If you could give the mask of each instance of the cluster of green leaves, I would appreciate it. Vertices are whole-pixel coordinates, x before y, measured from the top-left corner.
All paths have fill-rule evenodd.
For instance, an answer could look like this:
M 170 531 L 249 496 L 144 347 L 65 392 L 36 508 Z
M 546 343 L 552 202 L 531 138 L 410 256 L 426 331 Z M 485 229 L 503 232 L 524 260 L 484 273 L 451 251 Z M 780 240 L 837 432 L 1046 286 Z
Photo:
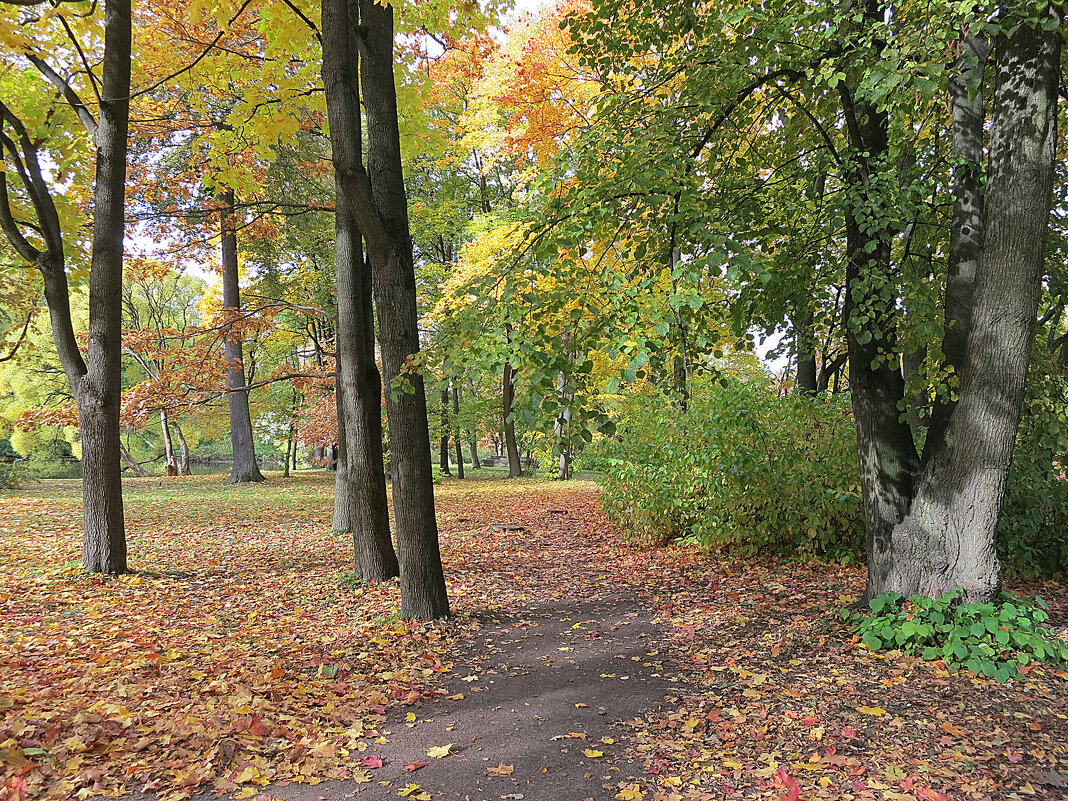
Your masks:
M 1068 570 L 1068 479 L 1061 461 L 1068 450 L 1068 418 L 1063 400 L 1068 396 L 1068 376 L 1049 352 L 1041 332 L 1035 348 L 1018 436 L 997 535 L 999 556 L 1008 569 L 1019 575 L 1051 575 Z
M 1020 676 L 1019 669 L 1038 659 L 1060 664 L 1068 660 L 1068 645 L 1044 624 L 1048 619 L 1048 607 L 1040 596 L 1031 602 L 1008 593 L 1001 593 L 995 602 L 977 603 L 961 603 L 962 593 L 958 590 L 933 598 L 916 594 L 904 602 L 898 593 L 886 593 L 869 600 L 870 615 L 844 610 L 843 615 L 866 645 L 873 650 L 898 650 L 929 660 L 943 660 L 950 668 L 963 668 L 1002 682 Z
M 843 396 L 779 396 L 766 379 L 699 381 L 685 411 L 671 407 L 665 395 L 655 390 L 633 396 L 619 428 L 621 437 L 599 442 L 599 465 L 605 472 L 602 500 L 606 512 L 632 536 L 657 541 L 687 538 L 714 549 L 730 548 L 737 553 L 769 552 L 849 561 L 863 549 L 863 520 L 857 474 L 857 460 L 848 402 Z

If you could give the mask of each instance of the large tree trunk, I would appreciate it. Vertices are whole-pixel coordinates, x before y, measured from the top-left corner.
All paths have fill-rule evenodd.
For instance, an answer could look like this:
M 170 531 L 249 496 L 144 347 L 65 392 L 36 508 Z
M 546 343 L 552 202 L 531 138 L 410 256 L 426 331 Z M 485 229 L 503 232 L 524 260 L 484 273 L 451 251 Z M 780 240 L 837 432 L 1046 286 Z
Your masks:
M 178 475 L 178 461 L 175 453 L 168 419 L 166 411 L 161 411 L 159 414 L 165 453 L 164 455 L 167 475 Z
M 249 392 L 241 388 L 246 385 L 244 371 L 241 336 L 239 331 L 229 330 L 224 339 L 224 350 L 227 361 L 227 384 L 230 390 L 227 394 L 233 455 L 232 469 L 227 484 L 233 484 L 265 481 L 256 462 L 255 447 L 249 404 Z M 220 215 L 221 241 L 223 276 L 223 311 L 227 320 L 234 320 L 241 310 L 236 229 L 234 214 L 234 190 L 228 189 L 222 193 Z
M 513 372 L 510 362 L 506 359 L 504 367 L 502 390 L 505 449 L 507 453 L 509 466 L 509 478 L 519 477 L 523 474 L 512 414 L 514 399 L 514 393 Z
M 856 193 L 846 212 L 847 284 L 844 308 L 851 399 L 854 413 L 859 461 L 859 475 L 865 517 L 869 588 L 882 586 L 891 570 L 894 556 L 890 535 L 908 511 L 918 459 L 910 428 L 901 419 L 899 404 L 904 398 L 904 381 L 894 354 L 897 304 L 892 289 L 890 233 L 886 228 L 875 229 L 866 221 L 890 216 L 874 188 L 879 172 L 892 169 L 888 145 L 888 120 L 886 112 L 858 99 L 852 87 L 838 84 L 850 142 L 855 151 L 845 170 L 844 180 Z M 881 4 L 875 0 L 864 0 L 862 4 L 868 26 L 881 23 Z M 863 317 L 867 323 L 856 324 Z
M 984 189 L 982 164 L 984 151 L 984 74 L 992 44 L 984 37 L 965 37 L 962 41 L 962 54 L 956 63 L 961 75 L 950 78 L 949 87 L 952 103 L 952 155 L 955 166 L 954 185 L 955 204 L 950 229 L 950 246 L 944 308 L 945 331 L 943 339 L 944 366 L 959 378 L 970 333 L 977 267 L 983 244 Z M 928 443 L 941 442 L 956 401 L 946 393 L 941 393 L 935 398 L 928 434 Z M 930 458 L 931 450 L 925 446 L 924 463 Z
M 960 587 L 970 600 L 991 600 L 1000 591 L 1000 567 L 995 548 L 995 533 L 1016 438 L 1044 271 L 1044 252 L 1052 202 L 1056 145 L 1056 115 L 1061 44 L 1060 32 L 1021 25 L 1012 36 L 1001 35 L 996 42 L 996 72 L 982 247 L 978 258 L 970 332 L 964 352 L 959 400 L 946 425 L 944 437 L 928 446 L 930 452 L 908 517 L 893 531 L 894 562 L 881 584 L 869 585 L 869 594 L 890 590 L 904 594 L 939 594 Z
M 328 105 L 332 155 L 335 166 L 336 202 L 335 226 L 336 242 L 337 327 L 336 344 L 336 403 L 338 422 L 338 455 L 333 530 L 352 533 L 356 575 L 364 581 L 383 581 L 401 574 L 390 532 L 381 428 L 381 381 L 374 361 L 373 329 L 366 319 L 370 280 L 364 260 L 361 236 L 349 198 L 343 190 L 340 175 L 362 168 L 362 137 L 359 112 L 358 66 L 355 43 L 355 20 L 346 15 L 337 18 L 335 6 L 323 5 L 323 28 L 348 44 L 324 49 L 322 75 L 332 97 L 345 96 L 345 102 Z
M 375 305 L 377 309 L 390 432 L 393 477 L 393 497 L 401 571 L 401 615 L 406 618 L 435 619 L 450 614 L 440 553 L 436 520 L 426 400 L 422 373 L 406 368 L 420 350 L 414 265 L 402 169 L 396 95 L 393 70 L 393 8 L 366 0 L 359 0 L 361 28 L 366 31 L 366 63 L 361 71 L 368 136 L 368 176 L 381 231 L 365 232 L 373 271 Z M 366 184 L 350 181 L 344 188 L 364 188 Z M 325 0 L 324 5 L 337 3 L 342 0 Z
M 121 386 L 121 297 L 125 208 L 125 188 L 131 56 L 131 9 L 129 0 L 107 0 L 105 7 L 105 34 L 102 94 L 96 138 L 97 147 L 93 215 L 93 240 L 89 282 L 89 321 L 87 369 L 80 386 L 75 388 L 83 445 L 83 483 L 84 529 L 82 563 L 87 572 L 122 573 L 128 570 L 123 511 L 119 425 Z

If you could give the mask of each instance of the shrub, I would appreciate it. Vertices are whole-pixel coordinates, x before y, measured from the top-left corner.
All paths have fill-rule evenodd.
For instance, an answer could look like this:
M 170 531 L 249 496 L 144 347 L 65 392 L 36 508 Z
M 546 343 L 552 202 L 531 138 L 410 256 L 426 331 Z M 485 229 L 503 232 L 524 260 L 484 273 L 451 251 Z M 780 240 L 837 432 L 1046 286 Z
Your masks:
M 598 465 L 604 472 L 603 506 L 610 516 L 631 536 L 655 541 L 688 538 L 712 548 L 729 548 L 745 554 L 766 551 L 850 560 L 863 546 L 863 516 L 860 502 L 855 441 L 847 397 L 779 397 L 768 383 L 736 380 L 725 384 L 713 383 L 695 388 L 687 412 L 672 407 L 660 393 L 652 389 L 632 397 L 614 439 L 598 442 Z
M 1065 412 L 1065 399 L 1068 395 L 1068 379 L 1051 356 L 1040 337 L 1027 383 L 1027 392 L 1007 487 L 1005 500 L 997 531 L 997 544 L 1000 557 L 1010 572 L 1026 575 L 1054 574 L 1068 569 L 1068 479 L 1063 466 L 1056 463 L 1068 453 L 1068 416 Z
M 21 485 L 22 471 L 21 464 L 16 461 L 6 461 L 0 461 L 0 490 L 9 490 L 18 489 Z
M 1003 592 L 995 603 L 961 603 L 961 590 L 934 598 L 916 594 L 903 603 L 901 594 L 887 593 L 873 598 L 869 603 L 870 615 L 846 611 L 842 613 L 866 645 L 873 650 L 894 649 L 929 660 L 943 660 L 949 667 L 962 668 L 1003 682 L 1020 675 L 1018 669 L 1037 659 L 1057 663 L 1068 661 L 1068 646 L 1051 630 L 1041 625 L 1048 619 L 1047 606 L 1040 597 L 1033 602 Z

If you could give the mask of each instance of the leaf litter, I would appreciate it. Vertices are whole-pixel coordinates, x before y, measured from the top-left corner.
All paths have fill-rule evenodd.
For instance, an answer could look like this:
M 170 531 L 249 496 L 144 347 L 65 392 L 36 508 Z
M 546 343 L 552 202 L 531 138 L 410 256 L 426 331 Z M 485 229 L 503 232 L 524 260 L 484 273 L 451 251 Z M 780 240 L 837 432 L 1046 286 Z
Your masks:
M 595 484 L 488 481 L 450 482 L 437 488 L 446 572 L 456 617 L 445 624 L 399 621 L 397 583 L 353 587 L 340 579 L 351 561 L 349 539 L 330 532 L 332 477 L 313 474 L 254 488 L 223 488 L 216 477 L 129 483 L 127 506 L 132 575 L 109 579 L 78 574 L 78 486 L 70 481 L 61 492 L 25 491 L 4 498 L 4 571 L 0 578 L 0 799 L 114 797 L 136 790 L 158 792 L 164 801 L 179 801 L 204 788 L 251 798 L 269 784 L 347 779 L 368 783 L 383 761 L 372 753 L 387 709 L 436 694 L 458 643 L 472 639 L 474 613 L 520 608 L 532 600 L 610 597 L 624 587 L 648 599 L 671 638 L 670 647 L 647 658 L 682 679 L 667 711 L 629 719 L 626 748 L 644 758 L 645 775 L 620 782 L 615 798 L 666 801 L 757 798 L 781 801 L 818 798 L 911 800 L 1051 797 L 1068 783 L 1068 673 L 1039 665 L 1005 685 L 903 656 L 868 652 L 831 613 L 857 596 L 864 583 L 861 569 L 763 559 L 726 559 L 681 546 L 655 550 L 625 544 L 600 513 Z M 1050 583 L 1019 589 L 1054 602 L 1054 621 L 1066 625 L 1064 586 Z M 598 558 L 576 570 L 575 542 Z M 431 797 L 410 783 L 397 795 Z M 502 762 L 488 773 L 504 777 L 511 766 Z M 492 530 L 503 519 L 514 529 Z

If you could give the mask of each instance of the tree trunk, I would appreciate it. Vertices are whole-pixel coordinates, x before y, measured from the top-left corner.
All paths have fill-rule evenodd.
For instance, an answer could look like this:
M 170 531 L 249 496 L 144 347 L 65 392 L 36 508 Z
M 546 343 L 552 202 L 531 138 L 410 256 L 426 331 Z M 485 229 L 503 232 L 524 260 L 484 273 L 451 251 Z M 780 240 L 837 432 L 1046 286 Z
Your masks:
M 162 436 L 164 441 L 166 473 L 169 475 L 178 475 L 178 461 L 175 454 L 170 429 L 169 423 L 166 411 L 159 412 Z
M 919 460 L 909 427 L 900 418 L 899 402 L 904 398 L 904 382 L 894 353 L 897 304 L 892 292 L 894 277 L 891 273 L 890 233 L 886 228 L 874 229 L 866 220 L 889 218 L 889 211 L 882 207 L 878 193 L 870 189 L 880 172 L 892 169 L 888 145 L 888 120 L 886 112 L 857 99 L 852 88 L 844 83 L 838 84 L 850 142 L 855 151 L 845 169 L 844 181 L 856 195 L 846 210 L 847 285 L 843 312 L 846 325 L 850 390 L 856 428 L 861 492 L 865 514 L 869 588 L 882 586 L 891 571 L 894 557 L 890 535 L 906 514 L 913 494 L 913 481 Z M 867 25 L 881 24 L 881 5 L 875 0 L 864 0 L 863 5 Z M 867 323 L 854 324 L 863 317 Z
M 1021 24 L 1011 36 L 1001 34 L 996 43 L 996 71 L 982 244 L 977 265 L 970 333 L 965 347 L 959 399 L 948 420 L 943 437 L 928 446 L 929 454 L 908 517 L 893 531 L 893 567 L 879 584 L 869 584 L 869 594 L 892 590 L 906 595 L 917 593 L 935 595 L 961 587 L 969 600 L 992 600 L 1000 590 L 1000 568 L 994 539 L 1017 433 L 1040 296 L 1055 171 L 1056 121 L 1061 43 L 1061 33 Z
M 224 350 L 227 361 L 227 384 L 230 389 L 227 394 L 233 455 L 232 469 L 227 484 L 233 484 L 265 481 L 256 462 L 255 447 L 249 404 L 248 390 L 237 389 L 246 385 L 243 361 L 241 336 L 239 331 L 229 330 L 224 338 Z M 227 320 L 233 320 L 240 312 L 241 305 L 240 296 L 237 244 L 234 210 L 235 197 L 232 189 L 226 189 L 221 196 L 220 222 L 223 276 L 223 313 Z
M 440 554 L 434 503 L 433 479 L 425 389 L 421 372 L 406 368 L 420 350 L 414 265 L 402 169 L 396 95 L 393 70 L 393 8 L 366 0 L 360 0 L 361 30 L 365 31 L 366 63 L 361 71 L 368 136 L 368 175 L 352 177 L 342 186 L 365 193 L 369 183 L 375 209 L 361 208 L 366 215 L 377 210 L 377 221 L 361 217 L 373 272 L 374 293 L 385 382 L 393 472 L 393 496 L 401 570 L 401 614 L 403 618 L 434 619 L 449 616 L 449 606 Z M 324 6 L 338 4 L 343 0 L 324 0 Z
M 478 452 L 478 438 L 477 431 L 474 427 L 469 430 L 469 447 L 471 454 L 471 469 L 479 469 L 482 467 Z M 473 401 L 477 400 L 472 380 L 468 378 L 468 382 L 469 393 Z
M 292 451 L 294 443 L 294 427 L 291 422 L 288 432 L 287 437 L 286 449 L 283 461 L 284 471 L 283 478 L 289 478 L 291 473 L 290 464 L 291 451 Z
M 353 538 L 356 575 L 364 581 L 381 581 L 399 576 L 400 570 L 390 533 L 381 426 L 381 381 L 374 361 L 373 324 L 368 322 L 370 282 L 364 257 L 361 235 L 349 198 L 343 190 L 341 175 L 362 168 L 362 137 L 359 110 L 358 60 L 355 37 L 357 20 L 333 5 L 323 5 L 323 31 L 331 31 L 337 46 L 323 49 L 322 74 L 332 96 L 345 98 L 328 106 L 332 156 L 335 167 L 336 210 L 335 216 L 337 311 L 336 358 L 336 403 L 338 422 L 338 455 L 333 530 L 349 532 Z
M 943 340 L 944 366 L 959 378 L 971 327 L 974 288 L 978 263 L 983 245 L 984 190 L 982 165 L 984 150 L 984 72 L 991 50 L 991 43 L 984 37 L 965 37 L 962 41 L 962 54 L 956 63 L 961 75 L 950 78 L 949 87 L 952 103 L 952 154 L 955 165 L 954 187 L 955 203 L 950 228 L 950 245 L 944 309 L 945 329 Z M 955 403 L 953 397 L 941 392 L 935 399 L 928 435 L 928 442 L 941 442 Z M 923 461 L 930 459 L 931 450 L 925 447 Z
M 454 416 L 453 420 L 454 432 L 454 438 L 457 460 L 457 477 L 461 480 L 465 478 L 464 471 L 464 464 L 462 448 L 460 437 L 459 416 L 459 399 L 458 390 L 454 384 L 452 390 L 452 396 Z
M 84 529 L 82 560 L 85 571 L 116 574 L 127 572 L 127 557 L 123 511 L 119 425 L 121 386 L 121 303 L 131 48 L 131 10 L 129 0 L 107 0 L 105 7 L 105 33 L 102 95 L 96 138 L 97 145 L 93 218 L 93 239 L 89 281 L 89 321 L 87 369 L 79 387 L 75 387 L 83 445 L 83 487 Z
M 449 415 L 448 410 L 449 400 L 447 387 L 441 390 L 440 405 L 440 420 L 441 434 L 439 446 L 439 468 L 442 475 L 451 476 L 449 446 Z
M 514 396 L 513 371 L 510 362 L 506 360 L 504 366 L 504 372 L 502 385 L 504 432 L 505 445 L 509 464 L 509 478 L 519 477 L 523 474 L 512 415 Z
M 176 421 L 174 425 L 175 432 L 179 442 L 179 471 L 180 475 L 191 475 L 190 456 L 188 445 L 181 427 Z
M 144 469 L 142 465 L 135 460 L 126 448 L 122 445 L 120 439 L 119 449 L 121 461 L 136 477 L 149 477 L 148 471 Z
M 799 393 L 810 395 L 815 395 L 818 390 L 818 376 L 814 337 L 812 333 L 813 315 L 810 309 L 806 309 L 792 319 L 795 338 L 796 370 L 796 388 Z
M 557 377 L 557 391 L 562 402 L 566 404 L 564 411 L 558 414 L 554 424 L 554 433 L 560 449 L 557 474 L 557 480 L 567 480 L 570 476 L 570 424 L 572 417 L 572 412 L 569 404 L 573 400 L 574 394 L 565 392 L 566 384 L 566 376 L 562 370 Z

